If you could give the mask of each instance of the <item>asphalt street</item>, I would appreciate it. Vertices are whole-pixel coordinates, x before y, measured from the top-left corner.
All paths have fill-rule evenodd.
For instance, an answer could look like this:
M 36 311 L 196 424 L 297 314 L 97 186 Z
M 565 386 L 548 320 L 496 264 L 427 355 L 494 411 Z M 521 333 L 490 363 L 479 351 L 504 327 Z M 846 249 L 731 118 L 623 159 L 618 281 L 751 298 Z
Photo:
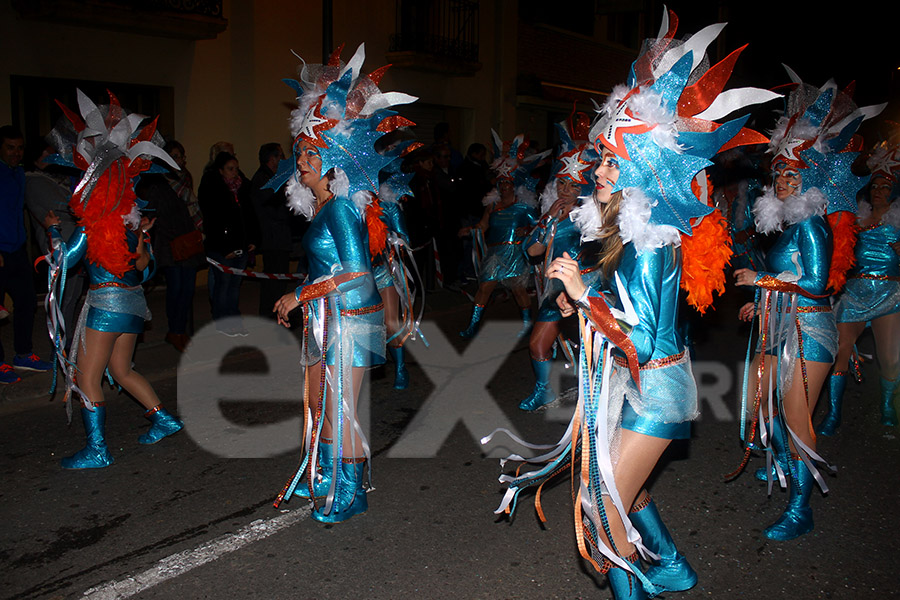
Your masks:
M 184 357 L 166 343 L 162 288 L 147 295 L 155 317 L 135 355 L 136 368 L 148 377 L 166 406 L 185 417 L 186 430 L 152 446 L 140 446 L 136 438 L 148 427 L 138 404 L 107 387 L 107 438 L 116 463 L 102 470 L 63 471 L 58 460 L 83 447 L 84 435 L 77 412 L 70 426 L 59 394 L 49 396 L 50 374 L 25 374 L 21 383 L 0 388 L 2 451 L 0 501 L 1 598 L 374 598 L 611 598 L 604 576 L 596 575 L 576 551 L 569 478 L 544 491 L 542 502 L 548 521 L 542 525 L 535 515 L 531 495 L 524 495 L 513 520 L 493 514 L 503 494 L 498 459 L 485 456 L 477 438 L 497 426 L 510 426 L 530 442 L 552 443 L 565 431 L 567 409 L 527 415 L 516 408 L 533 384 L 526 342 L 494 344 L 487 327 L 469 344 L 456 335 L 468 322 L 470 305 L 461 294 L 441 290 L 427 296 L 425 331 L 432 346 L 417 343 L 410 359 L 410 389 L 394 391 L 389 368 L 370 372 L 368 424 L 373 455 L 373 483 L 367 514 L 330 527 L 309 518 L 309 505 L 297 498 L 274 509 L 272 502 L 298 464 L 301 400 L 297 339 L 250 321 L 251 337 L 229 339 L 203 328 L 210 319 L 204 287 L 194 300 L 198 335 Z M 727 300 L 699 323 L 694 367 L 704 399 L 690 442 L 673 444 L 653 478 L 651 490 L 676 541 L 700 575 L 698 587 L 666 598 L 900 598 L 900 528 L 898 520 L 900 446 L 897 431 L 878 424 L 878 377 L 874 363 L 863 365 L 864 382 L 847 386 L 843 426 L 835 437 L 819 439 L 819 452 L 839 468 L 826 478 L 830 493 L 813 492 L 814 532 L 790 542 L 770 542 L 761 531 L 781 514 L 788 494 L 776 488 L 768 498 L 765 485 L 751 476 L 763 459 L 755 456 L 745 474 L 726 484 L 723 476 L 741 462 L 736 372 L 746 349 L 746 335 L 735 319 L 737 304 Z M 499 329 L 517 329 L 515 303 L 494 300 L 485 317 Z M 243 289 L 243 313 L 255 314 L 257 286 L 249 281 Z M 12 348 L 12 326 L 0 323 L 0 336 L 9 355 Z M 48 357 L 48 345 L 40 336 L 44 315 L 39 310 L 36 348 Z M 873 352 L 870 334 L 859 343 L 863 353 Z M 565 375 L 559 382 L 564 389 L 575 381 Z

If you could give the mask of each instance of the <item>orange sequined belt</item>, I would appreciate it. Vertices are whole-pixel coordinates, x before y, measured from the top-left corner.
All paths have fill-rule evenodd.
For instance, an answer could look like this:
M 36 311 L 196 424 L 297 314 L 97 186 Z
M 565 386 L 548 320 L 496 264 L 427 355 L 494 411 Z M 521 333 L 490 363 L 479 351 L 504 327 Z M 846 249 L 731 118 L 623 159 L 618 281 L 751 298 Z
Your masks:
M 879 275 L 873 274 L 860 273 L 851 276 L 851 278 L 856 278 L 870 280 L 883 281 L 887 281 L 900 282 L 900 276 Z
M 375 305 L 365 307 L 350 309 L 342 309 L 339 313 L 343 316 L 357 316 L 375 313 L 384 310 L 384 303 L 379 303 Z M 326 311 L 326 315 L 330 316 L 332 313 L 330 307 Z
M 686 357 L 686 351 L 683 351 L 678 354 L 651 360 L 639 366 L 639 370 L 643 371 L 661 368 L 682 362 Z M 625 358 L 615 354 L 613 358 L 616 365 L 622 367 L 627 367 L 627 362 Z
M 106 282 L 95 284 L 90 284 L 89 289 L 94 290 L 113 287 L 129 289 L 137 289 L 141 286 L 130 286 L 120 282 Z
M 797 313 L 810 313 L 831 312 L 833 308 L 829 305 L 822 305 L 818 306 L 801 306 L 797 308 Z

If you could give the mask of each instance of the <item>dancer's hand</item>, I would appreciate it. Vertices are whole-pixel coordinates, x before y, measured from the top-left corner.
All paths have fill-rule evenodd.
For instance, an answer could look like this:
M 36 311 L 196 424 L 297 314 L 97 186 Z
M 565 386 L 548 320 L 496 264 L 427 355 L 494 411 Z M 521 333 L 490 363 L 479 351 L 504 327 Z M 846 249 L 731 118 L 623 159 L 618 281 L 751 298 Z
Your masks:
M 59 227 L 61 223 L 60 218 L 55 214 L 53 210 L 50 210 L 44 218 L 43 225 L 45 229 L 49 229 L 51 227 Z
M 739 311 L 738 316 L 740 320 L 749 322 L 754 318 L 756 311 L 756 306 L 754 302 L 749 302 L 743 305 Z
M 559 280 L 564 284 L 567 293 L 571 298 L 576 299 L 581 298 L 585 291 L 586 287 L 582 279 L 578 263 L 565 251 L 562 256 L 553 260 L 548 267 L 546 275 L 550 278 L 554 278 Z
M 141 217 L 140 228 L 142 232 L 146 233 L 152 228 L 156 221 L 156 218 L 150 219 L 146 217 Z
M 562 317 L 569 317 L 575 313 L 575 308 L 574 306 L 565 293 L 560 293 L 556 300 L 558 306 Z
M 289 328 L 290 327 L 289 314 L 294 310 L 299 307 L 300 304 L 296 297 L 294 292 L 289 292 L 280 298 L 275 304 L 273 311 L 277 316 L 277 322 L 282 325 Z
M 736 281 L 736 285 L 741 286 L 754 286 L 757 276 L 757 272 L 746 268 L 743 268 L 735 270 L 734 274 Z

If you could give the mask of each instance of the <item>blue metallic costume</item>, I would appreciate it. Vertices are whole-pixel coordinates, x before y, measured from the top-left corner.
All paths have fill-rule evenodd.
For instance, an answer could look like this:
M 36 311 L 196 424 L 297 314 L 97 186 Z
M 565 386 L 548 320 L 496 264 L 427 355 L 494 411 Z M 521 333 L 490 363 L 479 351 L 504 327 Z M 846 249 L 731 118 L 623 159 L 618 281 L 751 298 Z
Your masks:
M 409 235 L 402 207 L 395 201 L 386 201 L 382 199 L 381 203 L 382 213 L 380 217 L 387 227 L 390 236 L 392 234 L 409 245 Z M 375 257 L 372 262 L 373 272 L 378 290 L 394 285 L 394 281 L 389 263 L 391 258 L 400 259 L 389 255 L 393 251 L 389 244 L 385 251 L 388 255 L 386 258 L 384 254 Z
M 357 207 L 347 197 L 334 197 L 323 205 L 311 222 L 302 242 L 309 261 L 309 282 L 298 287 L 294 294 L 298 299 L 310 286 L 341 273 L 361 273 L 362 275 L 337 285 L 340 299 L 340 307 L 345 335 L 352 341 L 352 365 L 357 367 L 377 365 L 384 363 L 384 325 L 383 308 L 372 271 L 368 245 L 368 231 Z M 313 328 L 307 328 L 307 364 L 314 364 L 321 356 Z M 333 335 L 327 349 L 326 364 L 335 365 L 335 348 Z M 319 318 L 320 309 L 317 303 L 309 302 L 311 318 Z M 333 319 L 329 314 L 329 330 L 336 335 Z
M 883 221 L 869 226 L 860 230 L 855 250 L 856 266 L 848 276 L 848 280 L 836 307 L 837 322 L 863 322 L 900 311 L 900 258 L 890 245 L 900 241 L 900 228 Z
M 504 208 L 491 207 L 487 230 L 484 237 L 487 250 L 480 269 L 479 282 L 498 281 L 510 285 L 522 285 L 528 273 L 529 264 L 522 245 L 528 235 L 517 234 L 517 229 L 530 229 L 536 225 L 538 219 L 535 209 L 521 202 L 515 202 Z
M 83 262 L 90 282 L 90 287 L 84 305 L 87 314 L 78 321 L 84 320 L 85 327 L 104 332 L 141 333 L 144 329 L 144 321 L 151 319 L 141 284 L 149 280 L 155 271 L 155 261 L 152 260 L 146 268 L 140 271 L 135 268 L 127 272 L 121 277 L 117 277 L 99 265 L 84 259 L 87 250 L 88 240 L 83 227 L 79 226 L 67 241 L 65 258 L 69 268 L 75 267 L 79 262 Z M 129 250 L 133 252 L 137 246 L 137 233 L 123 226 L 123 234 L 127 237 Z M 51 227 L 51 236 L 56 240 L 60 239 L 59 230 Z M 151 246 L 146 245 L 147 250 L 152 254 Z
M 689 355 L 685 350 L 678 328 L 678 303 L 671 300 L 678 297 L 681 274 L 681 249 L 670 245 L 637 253 L 633 243 L 625 246 L 618 272 L 640 321 L 627 333 L 635 347 L 640 365 L 640 391 L 636 386 L 620 352 L 613 376 L 611 398 L 624 393 L 625 401 L 622 411 L 622 427 L 642 434 L 668 439 L 687 439 L 690 435 L 690 421 L 698 416 L 696 385 L 692 374 Z M 624 308 L 619 300 L 619 308 Z

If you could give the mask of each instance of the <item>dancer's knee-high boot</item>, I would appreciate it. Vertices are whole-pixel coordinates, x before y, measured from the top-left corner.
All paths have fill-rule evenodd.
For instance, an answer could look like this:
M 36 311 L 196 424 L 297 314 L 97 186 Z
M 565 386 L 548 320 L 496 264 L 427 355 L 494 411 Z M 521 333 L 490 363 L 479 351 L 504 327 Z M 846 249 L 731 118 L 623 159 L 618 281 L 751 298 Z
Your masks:
M 319 469 L 314 470 L 313 495 L 316 497 L 322 497 L 326 496 L 330 488 L 332 479 L 333 459 L 333 445 L 330 440 L 328 443 L 323 441 L 318 444 L 318 463 Z M 305 484 L 301 484 L 296 487 L 293 495 L 302 498 L 310 498 L 309 486 Z
M 898 422 L 897 413 L 894 404 L 894 396 L 898 386 L 900 379 L 890 380 L 880 377 L 882 395 L 881 418 L 881 424 L 887 426 L 896 426 Z
M 661 518 L 654 501 L 647 495 L 646 505 L 629 514 L 630 519 L 640 534 L 644 545 L 652 552 L 660 557 L 658 564 L 652 566 L 645 572 L 645 576 L 655 585 L 667 591 L 676 592 L 687 590 L 695 586 L 698 580 L 697 574 L 682 554 L 678 551 L 672 538 Z
M 105 439 L 105 432 L 106 410 L 105 403 L 95 403 L 92 409 L 82 406 L 81 412 L 86 436 L 86 445 L 82 450 L 71 456 L 61 459 L 61 468 L 72 469 L 105 468 L 113 462 L 113 458 L 109 452 Z
M 479 325 L 485 306 L 478 304 L 474 304 L 469 326 L 464 330 L 460 332 L 460 336 L 466 339 L 470 339 L 474 337 L 478 330 Z
M 770 443 L 775 453 L 775 458 L 776 459 L 786 477 L 790 477 L 790 468 L 789 461 L 790 451 L 787 440 L 787 432 L 784 424 L 776 415 Z M 760 481 L 768 481 L 767 475 L 765 467 L 757 469 L 755 473 L 755 478 Z M 777 474 L 774 463 L 771 468 L 771 476 L 773 480 L 777 480 Z
M 805 534 L 813 529 L 813 518 L 809 502 L 812 490 L 815 484 L 814 477 L 801 460 L 797 459 L 791 459 L 791 480 L 790 493 L 788 505 L 781 517 L 772 525 L 764 529 L 765 536 L 770 539 L 783 541 L 790 540 Z
M 556 396 L 550 384 L 550 375 L 552 367 L 552 362 L 551 358 L 541 360 L 533 359 L 531 360 L 536 379 L 536 383 L 532 392 L 527 398 L 520 403 L 519 408 L 525 411 L 533 411 L 546 406 L 555 400 Z
M 166 410 L 160 404 L 155 407 L 145 412 L 144 416 L 150 420 L 152 424 L 150 429 L 138 438 L 139 443 L 147 445 L 156 443 L 165 437 L 169 436 L 179 431 L 183 428 L 183 423 Z
M 393 359 L 395 364 L 395 372 L 394 389 L 402 390 L 408 388 L 409 382 L 409 375 L 404 358 L 404 349 L 402 346 L 396 347 L 388 346 L 388 351 Z
M 366 468 L 366 461 L 362 459 L 344 459 L 339 466 L 338 476 L 340 479 L 336 485 L 335 496 L 331 509 L 326 515 L 324 504 L 312 512 L 312 517 L 319 522 L 328 523 L 336 523 L 345 521 L 359 514 L 366 512 L 368 507 L 366 493 L 364 486 L 364 479 Z M 362 462 L 344 462 L 348 460 Z
M 818 435 L 830 436 L 834 435 L 841 423 L 842 402 L 848 375 L 847 371 L 834 371 L 829 378 L 829 406 L 828 411 L 816 431 Z
M 531 314 L 530 308 L 520 308 L 520 313 L 522 318 L 523 324 L 522 329 L 519 331 L 518 336 L 519 338 L 523 337 L 528 334 L 533 326 L 533 322 Z
M 639 579 L 632 573 L 615 566 L 611 566 L 607 574 L 609 581 L 615 600 L 646 600 L 648 597 Z M 636 571 L 640 571 L 640 561 L 636 552 L 628 557 L 621 557 Z

